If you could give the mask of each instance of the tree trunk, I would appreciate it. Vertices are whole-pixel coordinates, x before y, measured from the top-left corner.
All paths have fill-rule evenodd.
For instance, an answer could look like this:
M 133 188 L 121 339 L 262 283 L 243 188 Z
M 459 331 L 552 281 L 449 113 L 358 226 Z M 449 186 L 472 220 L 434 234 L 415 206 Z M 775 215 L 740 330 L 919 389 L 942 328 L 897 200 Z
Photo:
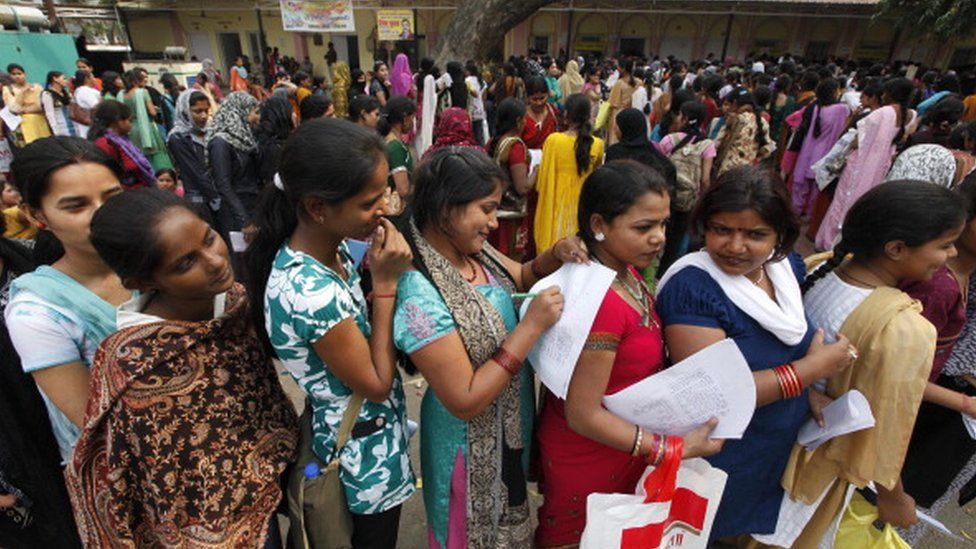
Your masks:
M 483 61 L 494 46 L 504 39 L 505 34 L 539 9 L 557 0 L 458 0 L 456 12 L 441 41 L 438 53 L 435 57 L 437 64 L 442 67 L 449 61 L 459 61 L 463 63 L 469 59 Z

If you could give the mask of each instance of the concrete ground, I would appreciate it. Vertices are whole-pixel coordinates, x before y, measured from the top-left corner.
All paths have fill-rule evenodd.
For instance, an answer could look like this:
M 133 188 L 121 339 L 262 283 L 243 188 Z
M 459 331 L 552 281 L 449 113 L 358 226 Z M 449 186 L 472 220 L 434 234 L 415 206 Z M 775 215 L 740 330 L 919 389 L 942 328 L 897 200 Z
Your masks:
M 427 545 L 427 528 L 426 517 L 423 507 L 422 485 L 419 450 L 419 435 L 415 435 L 410 444 L 411 459 L 420 489 L 404 504 L 400 525 L 398 549 L 425 549 Z M 951 506 L 937 516 L 948 528 L 963 539 L 956 540 L 932 531 L 915 546 L 919 549 L 952 549 L 970 547 L 976 548 L 976 503 L 972 503 L 966 508 Z M 420 375 L 404 379 L 408 417 L 419 422 L 421 399 L 428 386 Z M 301 410 L 304 405 L 304 395 L 288 374 L 282 371 L 281 381 L 286 391 L 296 405 L 296 409 Z M 535 511 L 541 503 L 541 498 L 534 485 L 530 485 L 530 499 L 533 522 L 535 521 Z M 813 253 L 813 245 L 804 236 L 796 245 L 797 251 L 804 256 Z

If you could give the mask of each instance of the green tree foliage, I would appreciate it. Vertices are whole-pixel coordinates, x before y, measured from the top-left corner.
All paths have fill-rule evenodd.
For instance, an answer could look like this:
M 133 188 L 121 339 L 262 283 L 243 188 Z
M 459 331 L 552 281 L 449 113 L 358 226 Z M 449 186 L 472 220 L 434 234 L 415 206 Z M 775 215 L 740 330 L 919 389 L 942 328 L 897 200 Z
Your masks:
M 976 28 L 976 0 L 881 0 L 878 4 L 877 17 L 895 17 L 903 28 L 915 34 L 930 34 L 940 39 L 958 38 L 972 34 Z

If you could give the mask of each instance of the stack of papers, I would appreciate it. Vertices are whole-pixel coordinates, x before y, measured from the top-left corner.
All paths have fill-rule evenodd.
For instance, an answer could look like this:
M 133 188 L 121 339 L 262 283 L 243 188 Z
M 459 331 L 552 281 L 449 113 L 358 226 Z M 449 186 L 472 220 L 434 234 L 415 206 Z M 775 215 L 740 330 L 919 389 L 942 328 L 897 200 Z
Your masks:
M 682 436 L 699 427 L 713 417 L 719 420 L 710 437 L 714 439 L 740 439 L 751 421 L 756 405 L 756 392 L 753 374 L 735 342 L 729 338 L 703 349 L 671 367 L 647 378 L 617 393 L 603 398 L 604 406 L 613 413 L 654 433 Z
M 824 427 L 820 427 L 814 419 L 810 419 L 800 430 L 798 436 L 798 442 L 812 452 L 818 447 L 832 438 L 875 426 L 875 419 L 865 396 L 857 390 L 851 390 L 829 404 L 823 409 Z

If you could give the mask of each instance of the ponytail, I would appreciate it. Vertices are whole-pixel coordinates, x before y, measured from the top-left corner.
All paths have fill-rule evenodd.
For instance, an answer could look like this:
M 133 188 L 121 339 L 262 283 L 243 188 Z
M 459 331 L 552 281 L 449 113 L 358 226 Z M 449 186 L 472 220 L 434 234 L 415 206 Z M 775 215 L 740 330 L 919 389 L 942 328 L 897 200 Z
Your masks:
M 590 152 L 594 139 L 592 135 L 593 127 L 590 119 L 591 113 L 591 105 L 589 100 L 583 93 L 577 93 L 569 96 L 565 104 L 566 119 L 568 123 L 577 126 L 577 137 L 575 145 L 575 158 L 577 165 L 577 171 L 580 176 L 590 169 Z
M 686 145 L 697 142 L 704 137 L 701 128 L 701 124 L 706 115 L 706 110 L 703 103 L 696 101 L 690 101 L 683 103 L 680 110 L 683 117 L 687 120 L 685 126 L 679 130 L 687 135 L 678 143 L 673 146 L 671 153 L 672 155 Z
M 330 204 L 338 204 L 359 193 L 375 174 L 377 167 L 385 158 L 386 150 L 384 144 L 376 132 L 348 121 L 336 119 L 316 119 L 301 125 L 289 137 L 282 151 L 279 174 L 272 185 L 268 185 L 261 191 L 253 223 L 257 231 L 243 257 L 244 272 L 255 329 L 267 348 L 271 349 L 264 318 L 264 302 L 267 284 L 277 252 L 299 225 L 299 216 L 303 215 L 305 198 L 316 198 Z

